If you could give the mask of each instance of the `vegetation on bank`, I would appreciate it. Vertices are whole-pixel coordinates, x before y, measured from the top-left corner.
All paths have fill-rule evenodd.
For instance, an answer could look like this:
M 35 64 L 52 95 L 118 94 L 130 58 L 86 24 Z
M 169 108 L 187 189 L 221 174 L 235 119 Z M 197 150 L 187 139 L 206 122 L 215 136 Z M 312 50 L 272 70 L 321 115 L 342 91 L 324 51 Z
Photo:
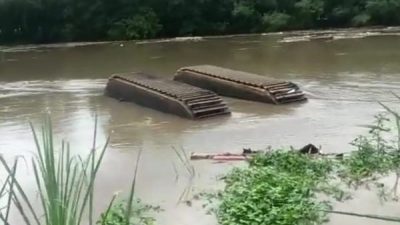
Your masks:
M 233 169 L 224 179 L 226 185 L 224 190 L 210 197 L 210 201 L 218 204 L 214 209 L 220 225 L 259 225 L 268 224 L 291 225 L 295 224 L 302 225 L 319 225 L 327 222 L 331 213 L 397 222 L 400 222 L 400 218 L 387 217 L 378 215 L 366 215 L 355 212 L 346 212 L 334 210 L 331 205 L 335 201 L 345 201 L 351 198 L 351 193 L 361 187 L 365 187 L 370 190 L 375 190 L 381 200 L 399 200 L 397 194 L 400 171 L 400 114 L 383 104 L 381 105 L 388 111 L 389 115 L 380 115 L 376 117 L 376 123 L 372 126 L 368 135 L 360 136 L 354 140 L 353 145 L 357 149 L 349 154 L 331 155 L 314 155 L 306 154 L 293 150 L 277 150 L 259 154 L 251 159 L 248 167 Z M 380 179 L 390 174 L 395 175 L 395 181 L 393 187 L 383 183 Z
M 400 25 L 400 0 L 251 0 L 176 0 L 172 1 L 160 0 L 66 0 L 0 0 L 0 43 L 42 43 L 68 41 L 90 41 L 132 39 L 142 39 L 162 37 L 201 35 L 213 35 L 243 33 L 264 32 L 285 30 L 376 25 Z
M 10 211 L 17 211 L 25 225 L 80 225 L 84 224 L 95 225 L 153 225 L 154 223 L 151 213 L 159 210 L 158 208 L 143 204 L 135 198 L 135 191 L 136 177 L 140 156 L 139 152 L 133 176 L 132 185 L 126 200 L 117 200 L 116 194 L 110 201 L 109 206 L 99 219 L 94 218 L 94 189 L 98 171 L 102 162 L 109 140 L 99 149 L 96 146 L 97 122 L 95 128 L 93 145 L 87 158 L 71 155 L 70 145 L 63 141 L 60 149 L 56 148 L 54 143 L 52 127 L 49 119 L 47 119 L 40 133 L 36 133 L 36 130 L 32 127 L 33 134 L 37 152 L 31 160 L 30 166 L 32 169 L 39 199 L 40 207 L 35 207 L 33 198 L 26 193 L 26 189 L 17 177 L 18 164 L 23 158 L 16 158 L 12 166 L 0 154 L 0 169 L 5 172 L 5 179 L 0 181 L 0 205 L 0 220 L 5 225 L 10 225 Z M 27 159 L 22 161 L 30 161 Z

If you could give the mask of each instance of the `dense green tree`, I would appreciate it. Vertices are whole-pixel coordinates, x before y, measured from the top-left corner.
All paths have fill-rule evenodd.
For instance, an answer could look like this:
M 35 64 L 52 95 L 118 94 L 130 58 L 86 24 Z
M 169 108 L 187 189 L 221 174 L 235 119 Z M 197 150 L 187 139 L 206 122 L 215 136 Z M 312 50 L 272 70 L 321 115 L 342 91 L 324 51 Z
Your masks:
M 126 39 L 139 39 L 163 37 L 201 35 L 210 35 L 276 31 L 294 29 L 301 29 L 377 25 L 400 25 L 400 0 L 0 0 L 0 43 L 34 43 L 72 41 L 88 41 Z
M 366 4 L 366 12 L 371 16 L 371 20 L 376 24 L 389 25 L 395 25 L 400 23 L 400 1 L 398 0 L 369 0 Z
M 231 27 L 231 32 L 237 33 L 241 33 L 247 31 L 252 32 L 256 32 L 260 30 L 260 26 L 262 18 L 262 14 L 258 10 L 254 1 L 241 0 L 234 3 L 234 7 L 232 12 Z
M 296 10 L 295 16 L 296 20 L 292 22 L 295 23 L 296 28 L 312 28 L 318 26 L 320 23 L 323 12 L 324 1 L 318 0 L 300 0 L 295 3 L 294 6 Z
M 115 39 L 137 39 L 154 38 L 161 28 L 158 18 L 154 11 L 150 8 L 141 8 L 137 13 L 130 17 L 124 18 L 121 19 L 112 23 L 107 33 L 110 38 Z

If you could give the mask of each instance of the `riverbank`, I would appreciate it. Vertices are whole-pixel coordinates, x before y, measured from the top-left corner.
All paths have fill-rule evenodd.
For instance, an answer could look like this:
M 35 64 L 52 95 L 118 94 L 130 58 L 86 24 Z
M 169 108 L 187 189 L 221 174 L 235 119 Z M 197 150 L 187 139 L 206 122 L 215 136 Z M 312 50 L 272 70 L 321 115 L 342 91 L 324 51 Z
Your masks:
M 123 40 L 117 41 L 82 42 L 70 42 L 46 44 L 7 45 L 0 45 L 0 52 L 8 52 L 27 51 L 45 48 L 67 48 L 87 46 L 95 45 L 114 44 L 119 47 L 123 47 L 125 43 L 134 43 L 138 45 L 162 43 L 189 42 L 196 42 L 216 39 L 239 38 L 266 36 L 272 36 L 281 37 L 280 42 L 295 42 L 300 41 L 323 40 L 328 40 L 351 39 L 379 36 L 400 36 L 400 26 L 395 26 L 385 27 L 380 27 L 345 28 L 313 30 L 299 30 L 279 32 L 259 33 L 238 34 L 230 35 L 197 36 L 168 38 L 141 40 L 133 40 L 127 41 Z
M 37 0 L 30 1 L 23 1 L 16 5 L 13 0 L 0 1 L 0 43 L 52 43 L 66 41 L 95 41 L 145 39 L 165 37 L 216 35 L 229 34 L 252 33 L 339 27 L 361 27 L 378 25 L 387 26 L 400 25 L 400 17 L 398 13 L 400 9 L 399 0 L 382 1 L 372 0 L 356 0 L 349 2 L 339 2 L 331 0 L 269 1 L 228 0 L 220 1 L 194 1 L 190 0 L 172 1 L 133 1 L 115 0 L 112 5 L 106 0 L 84 1 L 77 5 L 71 0 L 61 2 L 52 0 L 47 4 Z

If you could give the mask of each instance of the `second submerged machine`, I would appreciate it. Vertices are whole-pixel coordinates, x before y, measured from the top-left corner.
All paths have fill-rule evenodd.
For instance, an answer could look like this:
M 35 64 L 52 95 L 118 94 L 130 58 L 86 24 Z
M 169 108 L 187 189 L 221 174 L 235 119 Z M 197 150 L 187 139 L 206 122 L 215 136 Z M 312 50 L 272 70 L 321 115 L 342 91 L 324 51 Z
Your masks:
M 297 85 L 291 82 L 278 80 L 263 76 L 246 72 L 228 69 L 210 65 L 200 65 L 198 66 L 185 67 L 178 70 L 174 78 L 174 80 L 182 82 L 199 87 L 213 91 L 220 95 L 239 98 L 249 100 L 278 104 L 302 101 L 307 100 L 304 94 Z

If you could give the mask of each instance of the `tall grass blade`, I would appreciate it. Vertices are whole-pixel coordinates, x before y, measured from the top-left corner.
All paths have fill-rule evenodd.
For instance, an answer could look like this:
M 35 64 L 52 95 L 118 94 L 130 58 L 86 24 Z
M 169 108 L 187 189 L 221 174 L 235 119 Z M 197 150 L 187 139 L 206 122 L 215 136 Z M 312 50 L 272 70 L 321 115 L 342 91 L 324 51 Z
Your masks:
M 93 139 L 92 152 L 94 152 L 90 155 L 92 156 L 91 161 L 91 171 L 92 171 L 91 175 L 91 179 L 93 180 L 95 175 L 93 172 L 94 172 L 94 164 L 96 156 L 96 144 L 97 132 L 97 128 L 98 118 L 96 114 L 95 119 L 94 132 Z M 92 185 L 89 200 L 89 225 L 93 225 L 93 187 Z
M 25 224 L 30 225 L 31 225 L 31 223 L 29 219 L 28 218 L 27 214 L 25 212 L 24 208 L 23 208 L 21 203 L 22 203 L 18 198 L 16 194 L 13 192 L 12 191 L 14 205 L 15 205 L 21 215 L 22 216 L 25 223 Z M 38 224 L 40 224 L 39 222 Z
M 142 152 L 142 149 L 140 149 L 137 156 L 135 168 L 134 170 L 134 174 L 130 191 L 130 194 L 128 200 L 125 217 L 126 225 L 130 225 L 130 220 L 132 213 L 132 209 L 134 197 L 136 184 L 137 177 L 139 165 L 140 160 Z
M 1 211 L 0 214 L 0 221 L 3 221 L 4 225 L 10 225 L 8 221 L 7 221 Z
M 108 216 L 116 199 L 117 195 L 116 194 L 114 195 L 113 196 L 108 206 L 106 211 L 103 216 L 103 218 L 108 218 Z M 101 225 L 106 225 L 107 221 L 108 220 L 104 219 L 101 221 Z
M 185 149 L 177 150 L 174 146 L 173 149 L 175 152 L 179 160 L 182 164 L 190 177 L 194 177 L 195 175 L 195 171 L 194 167 L 190 164 L 190 160 L 184 150 Z
M 395 117 L 398 118 L 400 118 L 400 115 L 389 107 L 381 102 L 378 102 L 383 108 Z
M 0 219 L 5 225 L 9 225 L 8 221 L 11 205 L 14 205 L 26 225 L 81 225 L 83 221 L 83 215 L 88 215 L 88 219 L 89 225 L 94 225 L 93 215 L 94 207 L 94 190 L 95 180 L 110 140 L 109 136 L 100 152 L 96 150 L 97 132 L 97 116 L 96 116 L 92 148 L 89 154 L 84 160 L 79 156 L 71 156 L 70 147 L 69 143 L 62 141 L 60 150 L 56 149 L 54 143 L 52 123 L 49 117 L 45 119 L 40 133 L 36 131 L 32 123 L 30 124 L 36 149 L 36 153 L 31 162 L 41 205 L 39 210 L 33 207 L 32 203 L 16 178 L 17 165 L 18 159 L 11 168 L 0 154 L 0 166 L 3 166 L 8 176 L 5 183 L 0 186 L 0 196 L 7 197 L 7 206 L 4 208 L 0 208 Z M 115 196 L 110 202 L 109 211 L 115 200 Z M 134 192 L 136 176 L 136 171 L 132 191 Z M 39 211 L 44 214 L 42 218 L 38 216 Z M 5 195 L 9 190 L 9 196 Z
M 8 197 L 7 206 L 5 214 L 5 221 L 8 221 L 9 214 L 12 201 L 12 193 L 14 186 L 15 181 L 13 178 L 10 182 L 9 189 L 10 193 Z M 15 159 L 14 164 L 12 168 L 12 172 L 11 176 L 14 177 L 16 176 L 16 172 L 18 163 L 18 159 Z
M 395 92 L 391 91 L 392 94 L 399 100 L 400 100 L 400 95 L 396 94 Z
M 5 180 L 3 185 L 0 189 L 0 199 L 6 195 L 7 193 L 7 188 L 9 185 L 9 181 L 11 176 L 9 175 L 8 175 Z
M 42 189 L 42 186 L 41 181 L 35 160 L 32 159 L 32 164 L 35 178 L 36 184 L 37 185 L 40 198 L 42 206 L 44 213 L 44 217 L 47 225 L 48 223 L 49 225 L 49 215 L 48 208 L 46 204 L 45 196 L 44 195 L 46 194 L 45 190 Z
M 81 223 L 83 214 L 85 210 L 86 206 L 94 185 L 94 181 L 99 168 L 110 140 L 110 137 L 108 137 L 106 142 L 102 150 L 101 150 L 99 158 L 98 158 L 93 171 L 90 172 L 94 175 L 90 177 L 89 184 L 89 185 L 86 190 L 82 200 L 82 204 L 79 211 L 78 210 L 79 214 L 77 223 L 79 224 Z M 89 160 L 92 156 L 93 155 L 89 155 Z M 90 159 L 89 162 L 90 164 Z
M 30 201 L 22 187 L 18 181 L 15 176 L 11 176 L 11 180 L 12 179 L 14 183 L 15 189 L 13 189 L 11 193 L 16 197 L 17 192 L 21 195 L 22 199 L 27 206 L 29 211 L 32 215 L 34 220 L 37 225 L 41 225 L 40 221 Z M 0 161 L 1 165 L 5 168 L 6 172 L 10 175 L 12 174 L 12 171 L 8 165 L 5 160 L 1 155 L 0 157 Z M 17 203 L 17 209 L 21 204 L 21 202 L 16 198 L 14 200 L 14 203 Z M 27 223 L 27 225 L 29 225 L 32 223 Z

